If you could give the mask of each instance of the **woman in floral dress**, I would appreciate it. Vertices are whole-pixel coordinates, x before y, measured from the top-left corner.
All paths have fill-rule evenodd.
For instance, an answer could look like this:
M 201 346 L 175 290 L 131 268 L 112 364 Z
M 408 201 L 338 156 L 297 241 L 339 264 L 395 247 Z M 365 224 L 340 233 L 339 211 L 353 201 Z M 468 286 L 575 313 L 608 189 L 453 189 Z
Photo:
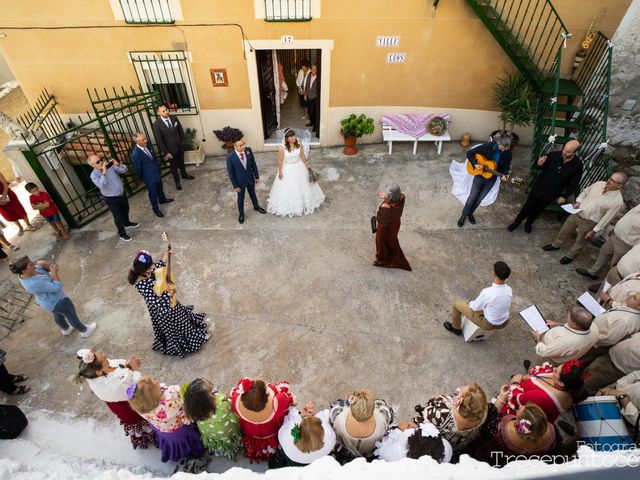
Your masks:
M 272 457 L 278 446 L 278 432 L 290 407 L 296 404 L 294 395 L 289 392 L 289 384 L 285 381 L 281 381 L 274 384 L 268 384 L 261 380 L 252 380 L 244 377 L 231 392 L 231 406 L 234 413 L 238 416 L 243 434 L 242 441 L 244 449 L 244 455 L 252 462 L 268 461 Z
M 419 415 L 412 420 L 416 424 L 420 424 L 426 421 L 432 423 L 452 446 L 454 454 L 453 458 L 456 462 L 459 455 L 473 449 L 475 445 L 491 438 L 495 435 L 500 418 L 499 414 L 495 406 L 487 401 L 484 391 L 476 384 L 471 384 L 460 388 L 452 395 L 439 394 L 432 397 L 424 406 L 420 405 L 415 407 Z
M 180 394 L 180 387 L 176 385 L 168 386 L 150 377 L 142 377 L 136 382 L 132 382 L 127 390 L 130 406 L 152 425 L 151 426 L 156 432 L 161 452 L 161 462 L 177 461 L 187 457 L 198 457 L 204 453 L 204 447 L 197 430 L 184 415 L 183 404 Z
M 213 456 L 224 456 L 234 461 L 241 444 L 241 432 L 238 417 L 232 412 L 230 400 L 226 394 L 217 391 L 209 381 L 204 379 L 197 379 L 189 384 L 183 386 L 184 410 L 187 417 L 192 421 L 196 422 L 204 445 Z
M 168 355 L 176 355 L 182 357 L 187 354 L 198 351 L 209 338 L 208 327 L 204 313 L 193 313 L 194 305 L 183 305 L 178 301 L 175 306 L 171 306 L 171 294 L 167 291 L 158 296 L 153 290 L 156 282 L 155 270 L 166 265 L 169 251 L 164 259 L 154 264 L 151 255 L 146 250 L 141 250 L 135 257 L 132 268 L 129 273 L 128 280 L 130 284 L 135 286 L 145 300 L 152 322 L 154 333 L 153 349 Z

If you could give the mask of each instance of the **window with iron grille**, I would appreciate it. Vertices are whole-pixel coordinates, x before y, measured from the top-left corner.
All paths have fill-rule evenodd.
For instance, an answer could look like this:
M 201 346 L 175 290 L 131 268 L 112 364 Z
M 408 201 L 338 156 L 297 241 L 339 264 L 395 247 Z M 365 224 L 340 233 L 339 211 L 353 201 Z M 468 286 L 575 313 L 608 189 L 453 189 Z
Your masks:
M 151 23 L 155 24 L 160 23 L 174 23 L 175 19 L 173 16 L 171 6 L 171 0 L 118 0 L 123 15 L 126 23 L 134 24 L 147 23 Z
M 282 21 L 307 21 L 311 20 L 311 0 L 264 0 L 265 8 L 265 21 L 275 22 Z
M 161 100 L 168 105 L 169 110 L 181 114 L 197 114 L 194 89 L 189 70 L 189 61 L 186 51 L 165 51 L 163 52 L 130 52 L 129 56 L 134 66 L 141 88 L 146 91 L 156 90 L 160 95 Z

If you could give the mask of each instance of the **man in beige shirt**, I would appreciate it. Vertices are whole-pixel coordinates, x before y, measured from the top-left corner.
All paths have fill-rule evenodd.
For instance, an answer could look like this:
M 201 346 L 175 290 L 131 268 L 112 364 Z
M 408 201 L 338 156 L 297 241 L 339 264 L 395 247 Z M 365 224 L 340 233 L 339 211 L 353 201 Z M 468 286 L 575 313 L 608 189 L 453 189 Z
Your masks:
M 619 282 L 610 288 L 605 292 L 602 291 L 598 293 L 599 300 L 601 300 L 605 308 L 609 308 L 624 305 L 629 295 L 630 294 L 640 290 L 640 271 L 636 271 L 625 277 Z
M 566 255 L 560 260 L 560 264 L 569 264 L 579 255 L 589 241 L 597 233 L 604 230 L 617 213 L 625 205 L 620 190 L 627 181 L 627 175 L 622 172 L 615 172 L 606 182 L 602 181 L 597 182 L 583 190 L 572 207 L 582 210 L 571 215 L 567 219 L 553 242 L 544 246 L 543 250 L 547 251 L 558 250 L 574 231 L 578 232 L 576 240 Z
M 596 317 L 592 323 L 598 327 L 598 340 L 595 347 L 610 347 L 633 334 L 640 331 L 640 292 L 633 292 L 627 298 L 624 306 L 615 307 Z
M 582 307 L 572 306 L 569 310 L 567 316 L 567 322 L 563 324 L 550 320 L 546 323 L 552 328 L 543 334 L 536 331 L 530 332 L 536 343 L 536 354 L 543 359 L 557 365 L 567 361 L 580 358 L 595 345 L 598 339 L 598 327 L 592 324 L 594 318 L 589 311 Z
M 617 264 L 610 269 L 606 277 L 606 282 L 613 286 L 617 285 L 624 278 L 631 275 L 632 273 L 640 271 L 640 243 L 637 244 L 622 257 Z M 596 283 L 589 286 L 588 289 L 594 293 L 599 291 L 601 287 L 601 283 Z
M 600 272 L 607 263 L 610 267 L 616 265 L 622 256 L 640 241 L 640 205 L 637 205 L 623 216 L 616 224 L 613 231 L 601 247 L 597 258 L 595 262 L 589 269 L 577 268 L 575 272 L 595 280 L 600 276 Z
M 584 384 L 584 388 L 589 395 L 595 395 L 599 389 L 612 384 L 622 377 L 640 369 L 640 333 L 636 333 L 629 338 L 621 341 L 609 350 L 608 355 L 604 355 L 598 358 L 590 364 L 584 373 L 585 379 Z

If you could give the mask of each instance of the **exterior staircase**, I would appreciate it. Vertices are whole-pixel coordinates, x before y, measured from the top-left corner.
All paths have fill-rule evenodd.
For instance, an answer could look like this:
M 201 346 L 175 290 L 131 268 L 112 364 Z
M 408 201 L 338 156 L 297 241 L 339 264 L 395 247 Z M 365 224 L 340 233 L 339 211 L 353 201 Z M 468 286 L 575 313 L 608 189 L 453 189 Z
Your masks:
M 534 132 L 529 180 L 531 186 L 535 179 L 537 158 L 572 138 L 577 138 L 581 143 L 581 156 L 586 162 L 581 183 L 583 187 L 603 178 L 611 172 L 602 144 L 606 141 L 606 126 L 610 78 L 611 44 L 599 31 L 594 38 L 585 59 L 570 77 L 561 76 L 562 54 L 567 42 L 571 36 L 550 0 L 467 0 L 468 3 L 517 68 L 527 78 L 536 96 L 534 120 Z

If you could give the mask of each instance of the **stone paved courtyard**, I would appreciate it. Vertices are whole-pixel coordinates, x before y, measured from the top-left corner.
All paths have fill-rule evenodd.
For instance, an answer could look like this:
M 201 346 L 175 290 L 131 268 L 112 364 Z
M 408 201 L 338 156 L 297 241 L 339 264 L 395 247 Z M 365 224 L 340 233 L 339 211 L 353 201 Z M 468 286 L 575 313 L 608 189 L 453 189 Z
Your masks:
M 115 418 L 85 387 L 81 392 L 65 379 L 76 371 L 75 350 L 84 347 L 97 348 L 116 358 L 137 354 L 143 357 L 143 371 L 168 383 L 181 383 L 204 376 L 226 391 L 243 375 L 271 380 L 288 379 L 301 403 L 314 398 L 321 407 L 353 388 L 368 387 L 395 407 L 400 421 L 412 417 L 414 405 L 436 394 L 476 380 L 491 396 L 533 353 L 533 342 L 517 311 L 535 302 L 547 319 L 564 319 L 567 307 L 584 291 L 589 281 L 574 273 L 575 265 L 560 266 L 561 252 L 546 253 L 539 248 L 550 240 L 561 225 L 555 215 L 547 212 L 530 235 L 505 230 L 524 199 L 524 187 L 505 186 L 495 205 L 477 210 L 477 225 L 456 228 L 461 205 L 450 193 L 451 181 L 447 170 L 452 159 L 462 160 L 465 149 L 452 142 L 437 156 L 433 147 L 422 143 L 414 157 L 409 144 L 397 144 L 391 157 L 385 145 L 366 145 L 356 157 L 342 157 L 340 148 L 314 150 L 311 157 L 327 199 L 318 212 L 304 218 L 280 218 L 256 213 L 248 206 L 245 225 L 238 225 L 234 193 L 229 186 L 223 157 L 210 157 L 200 168 L 190 167 L 197 180 L 182 183 L 185 189 L 177 193 L 167 177 L 164 189 L 177 200 L 166 208 L 164 220 L 154 217 L 144 192 L 131 200 L 132 220 L 143 222 L 130 244 L 119 240 L 109 214 L 72 235 L 68 242 L 54 244 L 48 226 L 17 239 L 22 254 L 52 259 L 61 264 L 61 275 L 67 294 L 73 299 L 84 322 L 98 321 L 98 331 L 87 341 L 75 334 L 63 338 L 49 315 L 32 302 L 25 320 L 2 343 L 10 370 L 30 375 L 31 393 L 23 397 L 7 397 L 8 402 L 20 401 L 26 412 L 41 410 L 116 424 Z M 201 351 L 181 360 L 151 351 L 152 330 L 143 299 L 125 280 L 134 254 L 141 248 L 162 255 L 161 231 L 171 232 L 180 300 L 208 313 L 216 328 Z M 472 298 L 491 281 L 491 265 L 500 258 L 512 267 L 513 308 L 509 326 L 483 344 L 468 344 L 444 330 L 441 323 L 449 318 L 449 304 L 455 297 Z M 408 196 L 399 239 L 414 272 L 380 269 L 371 266 L 375 249 L 368 222 L 377 204 L 375 192 L 390 181 L 397 181 Z M 257 193 L 264 207 L 276 169 L 276 153 L 260 153 L 256 158 L 263 177 Z M 527 176 L 529 149 L 519 146 L 514 153 L 514 175 Z M 15 285 L 16 281 L 5 266 L 0 271 L 0 294 Z M 577 266 L 590 260 L 582 257 Z

